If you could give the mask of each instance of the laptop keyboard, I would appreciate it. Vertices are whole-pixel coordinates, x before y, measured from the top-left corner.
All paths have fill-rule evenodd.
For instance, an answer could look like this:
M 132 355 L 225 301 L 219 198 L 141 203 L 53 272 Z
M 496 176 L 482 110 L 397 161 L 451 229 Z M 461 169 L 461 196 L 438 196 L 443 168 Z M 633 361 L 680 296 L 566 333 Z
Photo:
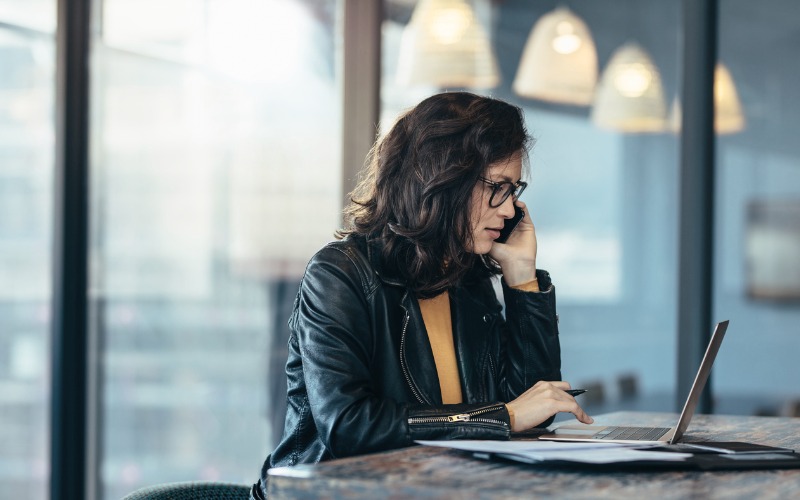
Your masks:
M 668 432 L 671 428 L 649 427 L 632 427 L 615 426 L 608 427 L 594 435 L 593 439 L 607 440 L 605 439 L 622 440 L 645 441 L 654 441 Z

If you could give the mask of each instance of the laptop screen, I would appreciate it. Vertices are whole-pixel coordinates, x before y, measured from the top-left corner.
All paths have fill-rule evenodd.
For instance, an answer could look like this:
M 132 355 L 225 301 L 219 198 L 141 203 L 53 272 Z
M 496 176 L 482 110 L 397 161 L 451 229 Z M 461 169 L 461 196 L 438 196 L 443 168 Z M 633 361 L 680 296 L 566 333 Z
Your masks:
M 707 381 L 716 356 L 721 344 L 728 326 L 729 321 L 725 320 L 717 324 L 715 328 L 691 388 L 690 392 L 679 419 L 676 431 L 669 443 L 676 443 L 680 439 L 687 428 L 693 416 L 703 390 Z

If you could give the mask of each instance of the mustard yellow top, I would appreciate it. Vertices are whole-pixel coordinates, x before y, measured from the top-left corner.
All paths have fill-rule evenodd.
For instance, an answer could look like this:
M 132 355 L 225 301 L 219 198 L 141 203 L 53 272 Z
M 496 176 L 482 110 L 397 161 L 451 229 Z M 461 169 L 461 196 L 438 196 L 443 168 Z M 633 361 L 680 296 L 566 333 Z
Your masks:
M 443 404 L 455 404 L 463 402 L 452 332 L 449 293 L 445 291 L 441 294 L 430 299 L 419 299 L 418 301 L 432 350 L 438 376 Z M 539 291 L 538 282 L 536 278 L 532 281 L 513 287 L 522 291 L 535 292 Z M 511 415 L 513 428 L 513 413 Z
M 441 294 L 430 299 L 422 299 L 418 301 L 432 350 L 438 375 L 443 404 L 454 404 L 463 402 L 460 384 L 458 367 L 456 361 L 451 319 L 449 293 L 446 291 Z

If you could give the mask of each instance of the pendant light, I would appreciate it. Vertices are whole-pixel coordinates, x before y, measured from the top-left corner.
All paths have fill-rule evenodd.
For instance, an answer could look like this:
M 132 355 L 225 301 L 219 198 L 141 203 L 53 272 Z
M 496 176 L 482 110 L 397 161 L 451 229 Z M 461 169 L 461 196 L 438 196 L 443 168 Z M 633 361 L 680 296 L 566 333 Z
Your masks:
M 534 25 L 526 43 L 512 88 L 518 95 L 552 102 L 576 105 L 589 105 L 592 100 L 597 79 L 597 54 L 592 36 L 586 24 L 566 7 L 559 7 L 545 15 Z
M 496 86 L 500 80 L 497 63 L 487 35 L 470 4 L 463 0 L 421 0 L 416 7 L 402 35 L 397 72 L 397 82 L 406 85 L 426 84 L 441 87 L 490 88 Z
M 745 119 L 736 87 L 728 69 L 724 64 L 718 63 L 715 68 L 714 83 L 714 126 L 716 134 L 723 135 L 741 132 L 745 127 Z M 672 104 L 670 124 L 671 131 L 680 132 L 682 116 L 680 100 L 676 97 Z
M 659 71 L 645 50 L 633 42 L 628 42 L 615 51 L 598 84 L 591 113 L 591 119 L 599 127 L 626 132 L 657 132 L 665 130 L 667 126 L 667 110 Z
M 745 121 L 740 100 L 732 78 L 728 69 L 723 64 L 719 63 L 715 69 L 714 93 L 715 109 L 715 129 L 718 134 L 728 134 L 742 131 L 745 127 Z

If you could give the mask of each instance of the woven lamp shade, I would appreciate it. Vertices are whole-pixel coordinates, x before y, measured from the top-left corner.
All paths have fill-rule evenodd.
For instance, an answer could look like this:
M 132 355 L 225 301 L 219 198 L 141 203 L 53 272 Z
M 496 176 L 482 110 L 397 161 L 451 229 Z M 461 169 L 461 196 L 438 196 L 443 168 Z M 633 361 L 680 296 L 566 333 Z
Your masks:
M 742 106 L 733 80 L 727 67 L 719 62 L 715 68 L 714 90 L 715 132 L 720 135 L 733 134 L 745 129 L 745 117 L 742 110 Z M 674 132 L 679 132 L 681 128 L 682 112 L 680 100 L 676 97 L 673 101 L 671 110 L 670 129 Z
M 596 84 L 598 67 L 596 48 L 591 34 L 586 24 L 566 7 L 559 7 L 541 18 L 534 26 L 526 43 L 512 88 L 518 95 L 552 102 L 576 105 L 589 105 L 592 101 Z
M 402 35 L 397 72 L 397 82 L 404 85 L 431 85 L 441 87 L 491 88 L 497 86 L 500 81 L 497 63 L 488 37 L 470 5 L 465 0 L 421 0 L 415 9 Z
M 715 129 L 718 134 L 728 134 L 742 131 L 745 127 L 745 118 L 742 110 L 742 106 L 733 80 L 727 67 L 720 63 L 715 68 L 714 100 L 715 98 Z
M 660 132 L 668 129 L 667 108 L 659 71 L 645 50 L 630 41 L 615 51 L 598 84 L 591 113 L 591 119 L 598 127 L 625 132 Z

